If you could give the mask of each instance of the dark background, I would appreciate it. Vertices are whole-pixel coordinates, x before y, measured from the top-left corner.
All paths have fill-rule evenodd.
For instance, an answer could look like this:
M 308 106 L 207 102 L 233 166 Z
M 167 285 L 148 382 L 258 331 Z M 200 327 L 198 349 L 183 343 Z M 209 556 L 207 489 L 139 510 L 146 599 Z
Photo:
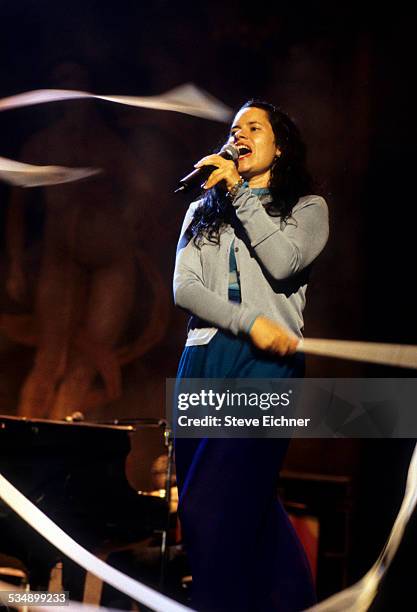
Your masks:
M 145 3 L 134 0 L 53 2 L 27 0 L 19 3 L 0 2 L 0 97 L 51 85 L 51 68 L 64 61 L 73 60 L 88 69 L 92 92 L 106 94 L 153 95 L 190 81 L 236 109 L 248 98 L 259 97 L 277 104 L 299 124 L 308 146 L 310 166 L 317 180 L 318 190 L 327 200 L 331 217 L 331 237 L 313 272 L 306 315 L 306 336 L 417 344 L 415 274 L 414 190 L 415 108 L 413 94 L 415 23 L 401 3 L 393 5 L 329 2 L 220 2 L 201 3 L 160 1 Z M 170 288 L 177 233 L 188 202 L 171 194 L 176 180 L 198 159 L 224 139 L 225 125 L 177 114 L 98 104 L 104 119 L 136 156 L 139 175 L 150 177 L 160 208 L 157 212 L 163 238 L 144 236 L 142 247 L 150 251 Z M 354 480 L 356 525 L 352 577 L 367 569 L 380 550 L 398 508 L 412 444 L 403 440 L 320 441 L 294 441 L 288 459 L 288 468 L 324 474 L 350 474 Z M 163 413 L 163 380 L 174 374 L 184 340 L 186 316 L 171 307 L 168 331 L 159 346 L 124 369 L 124 398 L 91 414 L 90 418 L 157 416 Z M 24 142 L 59 112 L 55 103 L 0 114 L 0 155 L 17 159 Z M 0 403 L 3 414 L 14 414 L 20 384 L 31 363 L 32 352 L 3 338 L 0 342 L 1 377 Z M 308 358 L 309 376 L 414 376 L 414 372 L 337 360 Z M 131 481 L 146 487 L 149 461 L 158 451 L 158 433 L 138 432 L 130 462 Z M 27 219 L 35 240 L 42 238 L 42 223 L 36 218 Z M 9 195 L 8 187 L 0 185 L 1 215 L 5 218 Z M 16 307 L 3 293 L 2 312 L 13 312 Z M 6 258 L 3 248 L 2 275 L 6 275 Z M 146 212 L 147 200 L 136 202 Z

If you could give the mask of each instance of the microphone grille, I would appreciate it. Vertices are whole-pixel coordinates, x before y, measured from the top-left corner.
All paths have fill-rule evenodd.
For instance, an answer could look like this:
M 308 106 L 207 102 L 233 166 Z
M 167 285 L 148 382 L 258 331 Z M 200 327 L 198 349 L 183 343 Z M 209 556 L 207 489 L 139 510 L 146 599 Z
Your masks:
M 230 159 L 234 161 L 236 161 L 239 157 L 239 151 L 237 147 L 233 144 L 231 143 L 227 143 L 220 149 L 219 153 L 224 155 L 228 157 Z

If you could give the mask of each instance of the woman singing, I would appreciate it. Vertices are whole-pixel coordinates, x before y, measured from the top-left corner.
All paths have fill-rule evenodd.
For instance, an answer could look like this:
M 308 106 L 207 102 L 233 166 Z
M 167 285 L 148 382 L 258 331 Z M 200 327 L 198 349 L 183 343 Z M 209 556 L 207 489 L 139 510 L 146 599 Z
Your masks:
M 214 154 L 204 157 L 196 166 L 216 166 L 204 185 L 205 197 L 191 205 L 186 215 L 177 252 L 174 286 L 176 304 L 192 313 L 187 341 L 179 366 L 178 378 L 275 378 L 303 377 L 304 357 L 294 352 L 302 334 L 306 287 L 311 264 L 325 246 L 328 236 L 328 210 L 323 198 L 311 194 L 311 181 L 305 165 L 305 149 L 296 126 L 284 113 L 267 103 L 250 100 L 236 114 L 230 130 L 230 141 L 240 149 L 237 163 Z M 180 490 L 180 518 L 193 576 L 193 607 L 204 612 L 295 612 L 313 605 L 315 598 L 309 567 L 301 545 L 277 496 L 278 475 L 288 446 L 286 438 L 176 439 L 177 480 Z

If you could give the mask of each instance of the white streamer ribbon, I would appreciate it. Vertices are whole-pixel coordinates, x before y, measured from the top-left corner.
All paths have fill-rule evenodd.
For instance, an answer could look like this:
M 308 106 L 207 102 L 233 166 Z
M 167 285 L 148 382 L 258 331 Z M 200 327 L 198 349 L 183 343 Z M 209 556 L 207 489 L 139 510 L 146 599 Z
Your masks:
M 83 91 L 52 89 L 39 89 L 0 99 L 0 111 L 8 110 L 50 102 L 80 99 L 96 99 L 136 107 L 176 112 L 222 122 L 228 122 L 232 115 L 231 109 L 215 98 L 191 83 L 187 83 L 158 96 L 144 96 L 98 95 Z M 80 180 L 101 172 L 101 169 L 87 168 L 70 168 L 58 166 L 38 166 L 19 162 L 4 158 L 0 158 L 0 179 L 10 184 L 25 187 L 47 186 Z
M 97 168 L 73 168 L 61 166 L 41 166 L 24 163 L 0 157 L 0 179 L 14 186 L 27 187 L 32 187 L 53 185 L 76 181 L 98 174 L 102 171 Z
M 98 95 L 83 91 L 54 89 L 39 89 L 0 99 L 0 111 L 6 110 L 49 102 L 76 99 L 95 99 L 107 101 L 129 106 L 159 110 L 172 111 L 226 123 L 230 120 L 232 113 L 231 109 L 215 98 L 192 83 L 188 83 L 175 88 L 157 96 L 144 96 Z
M 376 562 L 362 579 L 352 586 L 334 595 L 322 602 L 310 608 L 308 612 L 366 612 L 369 608 L 377 593 L 378 586 L 392 561 L 398 549 L 408 522 L 416 507 L 417 501 L 417 445 L 416 445 L 409 467 L 405 494 L 399 511 L 386 544 Z
M 305 338 L 298 343 L 297 350 L 306 353 L 327 357 L 340 358 L 375 363 L 383 365 L 417 369 L 417 346 L 413 345 L 408 345 L 340 340 L 319 339 Z
M 16 512 L 27 523 L 64 554 L 86 570 L 133 599 L 158 612 L 190 612 L 191 609 L 172 600 L 151 588 L 142 584 L 105 563 L 79 545 L 31 502 L 0 473 L 0 498 Z

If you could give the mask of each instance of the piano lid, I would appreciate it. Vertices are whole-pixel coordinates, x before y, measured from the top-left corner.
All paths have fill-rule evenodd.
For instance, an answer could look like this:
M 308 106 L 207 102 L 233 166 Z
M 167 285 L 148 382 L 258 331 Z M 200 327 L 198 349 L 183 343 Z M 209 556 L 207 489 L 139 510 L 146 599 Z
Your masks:
M 155 529 L 164 529 L 167 514 L 165 500 L 138 495 L 127 480 L 125 469 L 125 461 L 131 447 L 130 433 L 136 429 L 131 425 L 121 425 L 58 421 L 43 419 L 0 415 L 0 472 L 25 495 L 71 536 L 87 548 L 96 549 L 118 547 L 150 537 Z M 0 500 L 0 552 L 19 558 L 29 569 L 31 573 L 40 568 L 46 573 L 58 553 L 46 547 L 43 539 L 29 527 L 7 506 Z
M 91 422 L 70 420 L 56 420 L 6 415 L 0 415 L 0 429 L 5 429 L 8 425 L 12 425 L 16 426 L 19 423 L 32 425 L 34 426 L 39 425 L 43 427 L 50 425 L 63 427 L 80 428 L 91 428 L 99 430 L 109 430 L 118 431 L 133 432 L 137 429 L 132 425 L 128 424 L 124 425 L 114 424 L 107 424 Z

